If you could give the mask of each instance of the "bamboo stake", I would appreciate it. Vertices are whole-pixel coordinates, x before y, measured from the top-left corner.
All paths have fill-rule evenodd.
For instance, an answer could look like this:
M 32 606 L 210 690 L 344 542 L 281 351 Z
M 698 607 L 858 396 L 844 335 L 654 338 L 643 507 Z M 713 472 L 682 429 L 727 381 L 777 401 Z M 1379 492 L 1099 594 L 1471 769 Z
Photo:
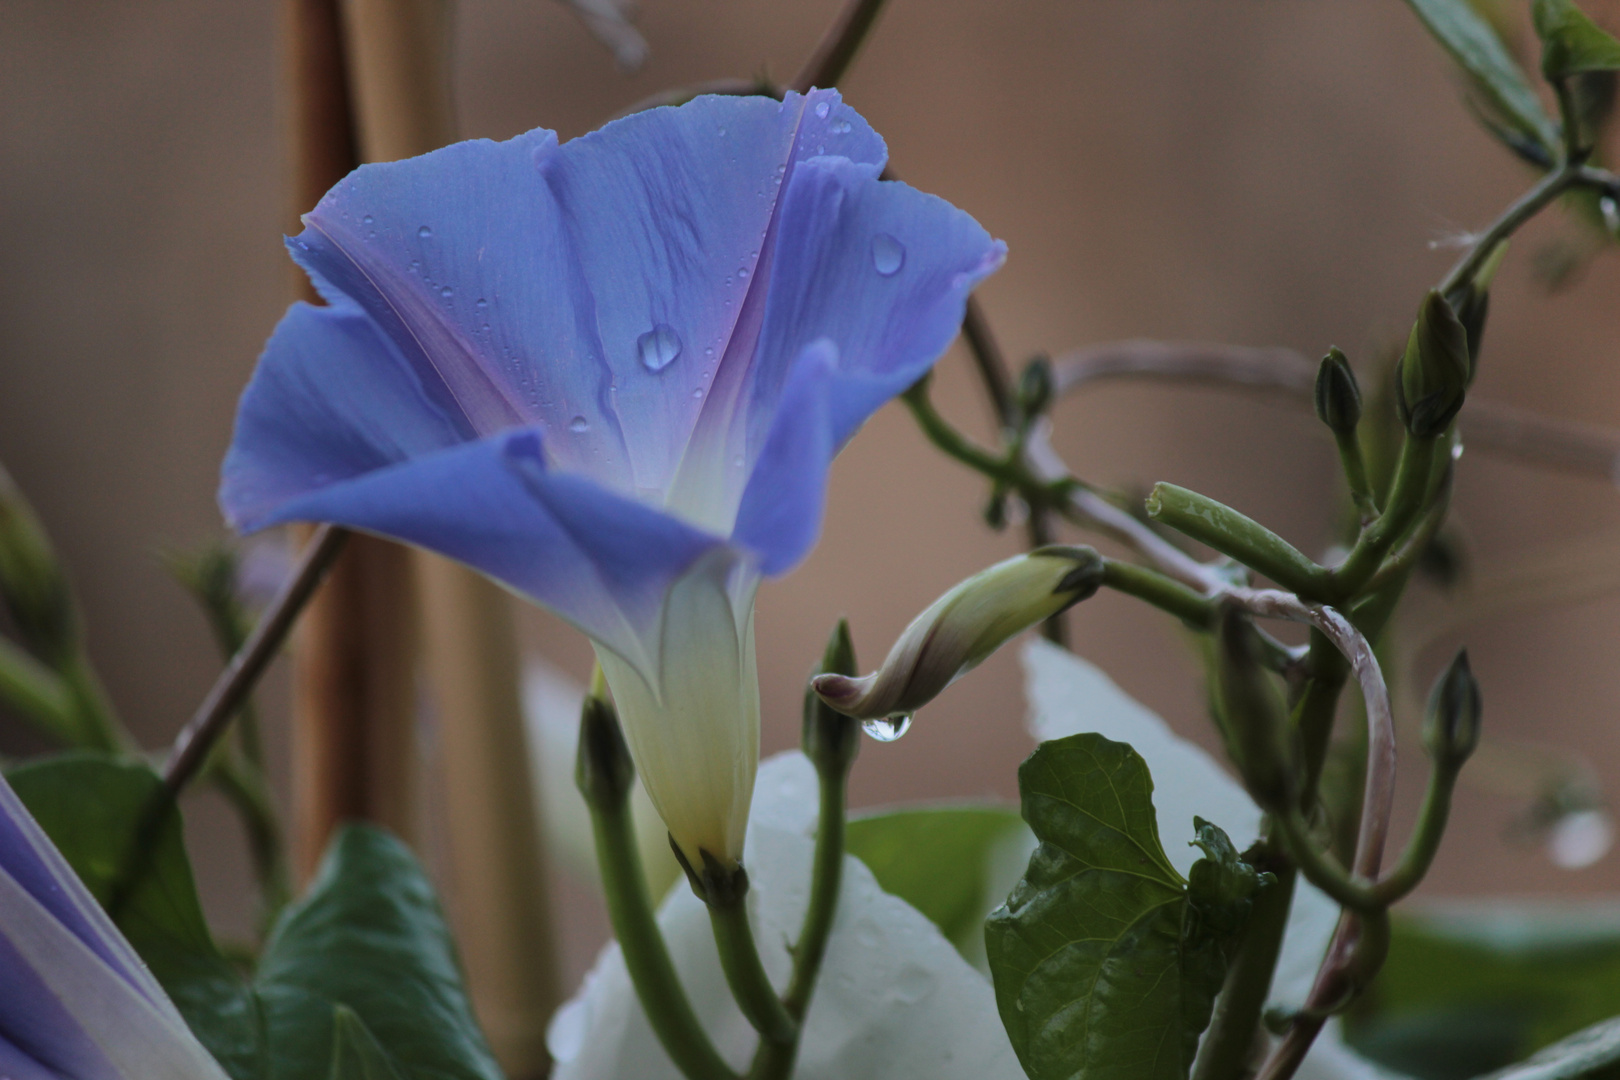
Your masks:
M 414 709 L 409 556 L 401 547 L 372 537 L 353 536 L 304 614 L 295 643 L 293 706 L 293 829 L 295 866 L 303 881 L 312 875 L 333 829 L 347 819 L 375 820 L 409 839 L 414 834 L 414 788 L 409 782 Z M 283 56 L 290 158 L 290 233 L 299 231 L 298 216 L 314 207 L 323 194 L 359 163 L 351 104 L 339 0 L 285 0 L 283 7 Z M 302 272 L 293 269 L 296 297 L 313 302 L 317 299 Z
M 445 780 L 452 887 L 451 914 L 475 1007 L 503 1068 L 517 1079 L 543 1076 L 549 1066 L 543 1032 L 559 997 L 539 828 L 518 688 L 518 659 L 509 597 L 486 579 L 441 558 L 418 553 L 415 562 L 425 666 L 436 709 Z M 391 160 L 429 152 L 454 139 L 450 70 L 450 7 L 447 0 L 346 0 L 361 150 L 366 160 Z

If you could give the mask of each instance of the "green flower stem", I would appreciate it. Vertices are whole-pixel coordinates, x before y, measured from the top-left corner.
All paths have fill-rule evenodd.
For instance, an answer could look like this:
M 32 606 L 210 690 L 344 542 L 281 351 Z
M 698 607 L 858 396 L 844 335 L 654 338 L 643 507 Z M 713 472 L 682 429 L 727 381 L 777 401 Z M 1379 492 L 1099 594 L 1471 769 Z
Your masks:
M 1342 599 L 1357 596 L 1365 589 L 1390 549 L 1407 531 L 1425 508 L 1425 498 L 1437 446 L 1446 443 L 1442 439 L 1408 436 L 1403 442 L 1389 496 L 1379 517 L 1363 530 L 1351 552 L 1340 566 L 1329 572 L 1332 596 Z
M 97 675 L 81 650 L 64 663 L 59 673 L 71 703 L 75 732 L 74 747 L 82 749 L 90 749 L 114 754 L 134 750 L 136 744 L 117 718 Z
M 1369 883 L 1355 879 L 1328 853 L 1317 846 L 1310 834 L 1310 827 L 1303 814 L 1296 805 L 1288 813 L 1276 815 L 1274 822 L 1289 854 L 1302 874 L 1313 884 L 1342 906 L 1360 912 L 1375 910 L 1382 906 Z
M 746 1018 L 765 1041 L 787 1046 L 796 1042 L 799 1025 L 787 1011 L 772 985 L 760 959 L 747 912 L 746 891 L 740 892 L 728 903 L 709 903 L 708 908 L 722 968 L 735 1000 Z
M 1452 487 L 1453 470 L 1448 466 L 1442 470 L 1442 478 L 1438 488 L 1431 498 L 1429 508 L 1407 538 L 1395 552 L 1387 557 L 1363 589 L 1367 593 L 1376 593 L 1398 580 L 1403 582 L 1421 558 L 1445 521 L 1448 512 Z
M 901 396 L 927 438 L 939 449 L 951 457 L 1009 488 L 1020 488 L 1027 477 L 1023 476 L 1012 462 L 981 447 L 958 432 L 933 406 L 929 393 L 930 376 L 925 376 Z
M 1228 972 L 1224 989 L 1217 999 L 1211 1020 L 1191 1075 L 1191 1080 L 1235 1080 L 1247 1076 L 1260 1020 L 1283 942 L 1296 881 L 1296 870 L 1286 863 L 1264 865 L 1278 877 L 1275 884 L 1260 891 L 1254 900 L 1248 925 Z
M 634 988 L 655 1034 L 677 1068 L 690 1080 L 736 1080 L 737 1075 L 720 1056 L 698 1020 L 678 978 L 656 920 L 640 863 L 627 796 L 604 805 L 604 801 L 588 799 L 599 868 L 611 924 Z
M 808 905 L 794 954 L 794 969 L 782 1001 L 786 1012 L 801 1027 L 817 980 L 832 927 L 841 886 L 845 839 L 845 808 L 848 771 L 822 767 L 820 774 L 820 815 Z M 783 1080 L 791 1073 L 798 1051 L 798 1033 L 786 1044 L 763 1038 L 748 1074 L 749 1080 Z
M 1343 474 L 1355 505 L 1363 520 L 1367 521 L 1375 518 L 1378 512 L 1377 504 L 1372 492 L 1360 443 L 1354 431 L 1334 433 Z
M 279 817 L 263 773 L 243 756 L 241 760 L 227 751 L 218 753 L 208 767 L 207 777 L 232 806 L 243 823 L 260 891 L 260 923 L 267 931 L 291 897 L 291 883 L 287 864 L 284 838 Z
M 1439 285 L 1438 290 L 1443 296 L 1473 278 L 1500 242 L 1507 239 L 1520 227 L 1581 179 L 1581 167 L 1584 163 L 1577 155 L 1546 175 L 1535 185 L 1506 209 L 1484 233 L 1480 234 L 1468 252 L 1454 265 Z M 1572 126 L 1566 122 L 1566 131 Z
M 1102 585 L 1146 602 L 1178 618 L 1196 629 L 1209 630 L 1213 624 L 1217 610 L 1215 601 L 1155 570 L 1120 560 L 1104 558 Z
M 1396 865 L 1373 886 L 1373 895 L 1380 905 L 1387 906 L 1409 894 L 1422 880 L 1431 866 L 1445 832 L 1457 775 L 1456 769 L 1437 766 L 1432 770 L 1421 809 L 1412 836 Z
M 73 742 L 76 726 L 67 689 L 54 672 L 6 640 L 0 638 L 0 699 L 46 734 L 65 743 Z

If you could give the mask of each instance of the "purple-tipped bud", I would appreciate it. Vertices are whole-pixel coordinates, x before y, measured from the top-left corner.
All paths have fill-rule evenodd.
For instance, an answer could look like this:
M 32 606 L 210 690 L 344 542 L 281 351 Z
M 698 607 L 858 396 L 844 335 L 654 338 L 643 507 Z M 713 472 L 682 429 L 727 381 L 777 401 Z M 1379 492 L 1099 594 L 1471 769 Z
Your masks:
M 812 680 L 812 689 L 833 709 L 865 721 L 907 715 L 931 701 L 953 681 L 975 667 L 1009 639 L 1094 594 L 1101 583 L 1104 561 L 1088 547 L 1051 546 L 999 563 L 966 580 L 939 598 L 905 629 L 878 671 L 860 678 L 825 673 Z
M 1436 683 L 1431 693 L 1423 729 L 1423 742 L 1438 767 L 1457 769 L 1470 757 L 1479 742 L 1482 705 L 1478 683 L 1471 672 L 1466 650 L 1462 650 Z

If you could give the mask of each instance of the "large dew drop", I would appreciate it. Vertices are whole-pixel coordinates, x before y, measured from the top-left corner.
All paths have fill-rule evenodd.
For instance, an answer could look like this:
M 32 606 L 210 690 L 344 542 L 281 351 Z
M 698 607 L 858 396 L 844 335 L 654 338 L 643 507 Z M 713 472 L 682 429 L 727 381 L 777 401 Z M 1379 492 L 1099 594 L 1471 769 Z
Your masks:
M 886 277 L 895 275 L 903 267 L 906 253 L 903 244 L 891 235 L 884 233 L 877 233 L 872 240 L 872 258 L 874 267 L 879 274 Z
M 908 732 L 912 723 L 912 716 L 907 714 L 862 721 L 862 729 L 870 737 L 879 742 L 888 743 L 896 741 Z
M 659 372 L 666 368 L 681 354 L 682 342 L 675 330 L 666 324 L 659 323 L 638 338 L 637 347 L 641 364 L 650 372 Z

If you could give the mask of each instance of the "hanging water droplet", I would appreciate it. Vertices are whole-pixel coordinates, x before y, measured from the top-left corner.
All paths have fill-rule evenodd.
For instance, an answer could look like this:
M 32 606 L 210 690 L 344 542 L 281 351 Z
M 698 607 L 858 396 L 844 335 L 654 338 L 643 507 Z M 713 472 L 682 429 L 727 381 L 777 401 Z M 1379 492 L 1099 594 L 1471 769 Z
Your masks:
M 893 276 L 903 267 L 905 258 L 905 249 L 901 242 L 887 233 L 879 233 L 874 236 L 871 247 L 873 264 L 877 272 L 883 276 Z
M 586 418 L 582 415 L 576 415 L 569 421 L 569 430 L 575 433 L 585 433 L 589 428 L 589 424 Z
M 446 285 L 440 289 L 440 296 L 447 299 L 453 296 L 453 287 Z
M 849 133 L 852 129 L 852 125 L 849 122 L 840 120 L 832 124 L 829 129 L 831 133 L 840 135 Z
M 830 110 L 830 102 L 823 100 L 817 103 L 815 107 L 815 113 L 818 118 L 825 118 L 828 114 Z
M 908 713 L 900 715 L 862 721 L 862 729 L 868 736 L 879 742 L 888 743 L 898 740 L 911 728 L 912 718 Z
M 666 324 L 659 323 L 637 339 L 637 348 L 640 360 L 646 370 L 656 373 L 666 368 L 680 355 L 682 343 L 675 330 Z
M 417 231 L 418 238 L 426 239 L 432 236 L 432 230 L 429 226 L 424 224 Z

